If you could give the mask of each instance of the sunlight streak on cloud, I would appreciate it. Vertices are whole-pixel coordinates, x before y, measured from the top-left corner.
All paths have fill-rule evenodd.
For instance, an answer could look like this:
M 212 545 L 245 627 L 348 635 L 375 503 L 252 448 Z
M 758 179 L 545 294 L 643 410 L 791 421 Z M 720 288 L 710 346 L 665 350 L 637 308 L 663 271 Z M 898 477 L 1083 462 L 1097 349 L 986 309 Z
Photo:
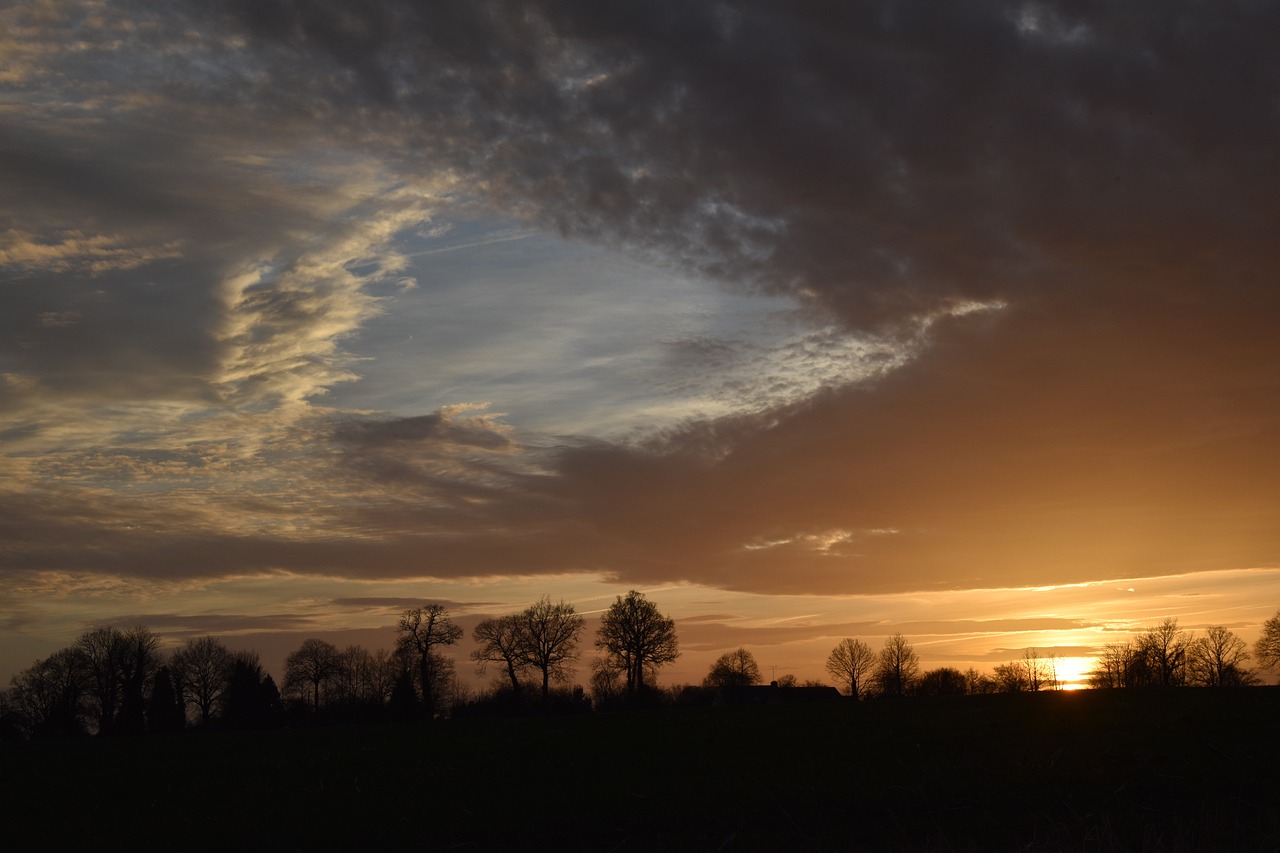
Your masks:
M 1255 625 L 1261 609 L 1241 599 L 1274 564 L 1280 477 L 1275 270 L 1277 7 L 1138 0 L 1132 4 L 876 2 L 822 5 L 552 2 L 433 4 L 370 0 L 333 15 L 328 3 L 44 0 L 0 8 L 0 187 L 0 583 L 19 582 L 0 620 L 203 616 L 289 619 L 281 601 L 329 629 L 342 620 L 315 603 L 358 596 L 415 597 L 414 583 L 469 603 L 467 588 L 506 585 L 488 600 L 515 607 L 538 584 L 601 599 L 630 586 L 670 593 L 700 653 L 741 638 L 819 653 L 831 637 L 799 624 L 763 626 L 759 599 L 814 616 L 822 631 L 918 629 L 931 654 L 967 659 L 1040 642 L 1083 651 L 1161 615 Z M 51 610 L 27 582 L 67 591 Z M 220 600 L 203 605 L 190 589 L 223 583 Z M 749 607 L 692 605 L 693 594 Z

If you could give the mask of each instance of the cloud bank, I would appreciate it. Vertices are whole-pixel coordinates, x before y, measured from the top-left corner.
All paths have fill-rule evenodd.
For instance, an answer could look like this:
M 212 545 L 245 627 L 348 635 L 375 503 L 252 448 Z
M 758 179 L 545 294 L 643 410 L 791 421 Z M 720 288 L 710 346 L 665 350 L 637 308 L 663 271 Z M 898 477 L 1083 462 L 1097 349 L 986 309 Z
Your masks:
M 1280 552 L 1277 372 L 1276 214 L 1280 11 L 1259 3 L 806 3 L 370 2 L 48 3 L 6 9 L 2 29 L 13 95 L 0 111 L 0 409 L 2 573 L 82 572 L 150 578 L 201 578 L 274 571 L 359 579 L 590 572 L 633 584 L 679 581 L 761 593 L 858 593 L 1001 587 L 1274 565 Z M 797 368 L 820 378 L 818 391 L 735 387 L 732 411 L 688 418 L 629 439 L 534 433 L 465 398 L 439 401 L 412 415 L 325 407 L 325 394 L 362 373 L 350 339 L 412 291 L 414 255 L 437 220 L 498 215 L 569 238 L 599 243 L 735 292 L 786 298 L 818 328 Z M 715 365 L 714 341 L 681 340 L 670 349 L 681 365 Z M 873 352 L 883 368 L 834 371 L 823 359 L 858 361 Z

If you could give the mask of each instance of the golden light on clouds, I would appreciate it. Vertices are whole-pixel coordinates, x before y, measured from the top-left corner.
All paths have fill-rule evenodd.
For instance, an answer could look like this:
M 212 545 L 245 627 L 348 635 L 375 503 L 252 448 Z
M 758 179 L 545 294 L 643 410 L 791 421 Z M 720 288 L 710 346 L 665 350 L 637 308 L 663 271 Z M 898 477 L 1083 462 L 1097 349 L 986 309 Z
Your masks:
M 56 0 L 0 10 L 6 100 L 0 119 L 0 628 L 6 673 L 103 621 L 148 620 L 169 640 L 216 631 L 283 646 L 314 632 L 385 632 L 399 603 L 447 600 L 463 620 L 522 608 L 545 593 L 595 611 L 631 587 L 647 590 L 680 623 L 686 654 L 668 677 L 693 683 L 714 653 L 746 644 L 771 668 L 817 679 L 834 641 L 908 634 L 929 666 L 990 668 L 1032 650 L 1055 655 L 1076 681 L 1099 648 L 1170 616 L 1191 631 L 1222 624 L 1249 641 L 1280 603 L 1280 470 L 1276 264 L 1273 65 L 1268 10 L 1038 5 L 1011 16 L 998 3 L 913 17 L 891 2 L 844 9 L 664 4 L 611 11 L 578 2 L 441 9 L 390 0 L 362 4 L 339 22 L 307 3 L 211 10 L 198 3 L 78 4 Z

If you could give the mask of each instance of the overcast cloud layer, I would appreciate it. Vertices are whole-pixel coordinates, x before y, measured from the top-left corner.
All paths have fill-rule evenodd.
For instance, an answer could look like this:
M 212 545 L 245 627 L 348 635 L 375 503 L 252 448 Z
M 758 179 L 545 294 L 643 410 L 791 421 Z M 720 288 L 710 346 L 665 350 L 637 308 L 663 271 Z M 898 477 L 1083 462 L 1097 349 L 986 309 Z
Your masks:
M 187 583 L 281 571 L 325 578 L 470 578 L 579 572 L 632 584 L 683 582 L 761 593 L 852 594 L 1029 586 L 1272 566 L 1280 560 L 1280 352 L 1276 225 L 1280 211 L 1280 7 L 1252 2 L 1007 3 L 373 2 L 43 2 L 0 9 L 0 451 L 0 585 L 26 590 L 36 576 Z M 448 340 L 450 316 L 467 316 L 469 339 L 501 341 L 512 372 L 493 388 L 536 390 L 556 374 L 554 434 L 508 417 L 505 399 L 442 395 L 474 378 L 441 342 L 425 364 L 389 340 L 359 349 L 360 335 L 443 304 L 422 335 Z M 505 247 L 528 252 L 563 238 L 627 256 L 631 278 L 576 282 L 519 274 L 520 257 L 489 278 L 452 260 Z M 368 391 L 358 408 L 332 403 L 367 377 L 449 374 L 419 400 Z M 639 311 L 645 288 L 691 301 L 668 316 L 709 318 L 646 336 Z M 714 312 L 754 301 L 763 307 L 730 329 Z M 476 276 L 452 296 L 428 284 L 441 273 Z

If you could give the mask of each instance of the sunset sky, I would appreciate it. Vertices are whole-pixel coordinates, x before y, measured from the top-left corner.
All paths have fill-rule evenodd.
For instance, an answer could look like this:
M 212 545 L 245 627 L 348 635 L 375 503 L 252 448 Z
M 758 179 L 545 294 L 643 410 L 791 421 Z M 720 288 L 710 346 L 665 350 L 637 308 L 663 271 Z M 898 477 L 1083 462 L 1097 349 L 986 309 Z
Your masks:
M 816 679 L 837 640 L 906 634 L 927 666 L 994 668 L 1033 647 L 1079 671 L 1100 648 L 1171 616 L 1190 631 L 1223 624 L 1252 644 L 1280 596 L 1280 4 L 1249 2 L 826 2 L 270 0 L 31 0 L 0 6 L 0 682 L 97 624 L 147 625 L 173 644 L 209 633 L 260 651 L 272 670 L 308 636 L 389 648 L 399 610 L 441 600 L 464 628 L 550 595 L 593 617 L 632 587 L 676 619 L 683 654 L 663 682 L 696 682 L 719 653 L 745 644 L 766 673 Z

